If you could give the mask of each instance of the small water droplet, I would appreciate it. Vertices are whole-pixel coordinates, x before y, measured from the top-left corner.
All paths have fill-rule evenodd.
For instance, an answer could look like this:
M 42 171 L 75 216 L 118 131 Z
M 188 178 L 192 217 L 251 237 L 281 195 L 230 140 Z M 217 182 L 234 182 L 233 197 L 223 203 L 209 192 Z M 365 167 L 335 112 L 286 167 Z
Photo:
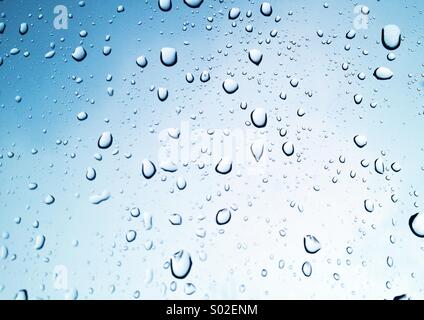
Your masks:
M 367 140 L 366 136 L 362 135 L 356 135 L 353 140 L 354 140 L 354 143 L 360 148 L 362 148 L 366 146 L 367 144 Z
M 54 203 L 55 202 L 55 198 L 51 195 L 47 195 L 44 200 L 45 204 L 50 205 Z
M 144 68 L 147 66 L 148 62 L 146 57 L 142 55 L 140 56 L 136 59 L 136 63 L 139 67 Z
M 374 202 L 372 200 L 368 199 L 367 198 L 364 202 L 364 208 L 365 208 L 367 212 L 372 213 L 374 210 Z
M 230 9 L 228 14 L 228 18 L 233 20 L 238 18 L 240 14 L 240 9 L 236 7 L 234 7 Z
M 262 140 L 257 140 L 251 144 L 250 151 L 251 149 L 252 154 L 257 162 L 260 160 L 263 154 L 264 150 L 264 144 Z
M 310 277 L 312 273 L 312 267 L 311 263 L 307 261 L 308 262 L 304 262 L 302 266 L 302 270 L 303 274 L 307 277 Z
M 184 3 L 188 6 L 192 8 L 199 8 L 203 2 L 203 0 L 184 0 Z

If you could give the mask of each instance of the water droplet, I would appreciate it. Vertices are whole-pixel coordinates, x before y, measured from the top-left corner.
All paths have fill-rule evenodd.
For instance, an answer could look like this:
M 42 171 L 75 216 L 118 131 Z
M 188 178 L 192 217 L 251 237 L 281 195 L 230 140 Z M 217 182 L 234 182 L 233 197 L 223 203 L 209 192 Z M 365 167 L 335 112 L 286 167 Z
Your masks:
M 205 70 L 205 71 L 202 72 L 200 76 L 200 81 L 204 83 L 210 80 L 210 74 L 209 72 Z
M 310 277 L 312 273 L 312 267 L 311 263 L 307 261 L 308 262 L 304 262 L 302 266 L 302 270 L 303 274 L 307 277 Z
M 228 223 L 231 219 L 231 212 L 229 209 L 225 208 L 220 210 L 219 210 L 216 215 L 216 223 L 219 225 L 224 225 Z
M 142 162 L 142 172 L 143 176 L 147 179 L 151 179 L 155 174 L 156 172 L 156 168 L 154 164 L 150 160 L 146 159 L 145 158 Z
M 83 121 L 87 119 L 88 118 L 88 114 L 85 112 L 81 112 L 77 114 L 77 118 L 79 121 Z
M 367 144 L 367 140 L 366 136 L 362 135 L 356 135 L 353 140 L 354 140 L 354 143 L 360 148 L 362 148 L 366 146 Z
M 21 23 L 19 28 L 19 32 L 21 35 L 25 35 L 28 31 L 29 27 L 28 29 L 28 24 L 26 23 Z
M 118 13 L 121 13 L 125 11 L 125 9 L 123 5 L 119 5 L 116 10 L 117 10 Z
M 162 48 L 160 52 L 160 59 L 163 65 L 170 67 L 176 64 L 177 62 L 177 52 L 175 48 L 164 47 L 166 48 Z
M 233 20 L 238 18 L 240 14 L 240 9 L 236 7 L 229 9 L 228 17 L 229 19 L 233 19 Z
M 253 110 L 251 114 L 251 120 L 254 126 L 258 128 L 262 128 L 266 126 L 267 122 L 267 114 L 264 108 L 257 108 Z
M 157 91 L 157 95 L 159 99 L 159 100 L 163 102 L 164 101 L 168 98 L 168 90 L 166 89 L 167 88 L 159 87 Z
M 184 190 L 186 188 L 187 184 L 186 180 L 182 177 L 178 177 L 177 180 L 176 184 L 178 189 L 180 190 Z
M 98 147 L 102 149 L 106 149 L 110 147 L 112 145 L 113 141 L 113 137 L 111 133 L 109 132 L 103 132 L 99 138 L 98 141 Z
M 400 46 L 401 42 L 401 33 L 400 28 L 396 25 L 390 24 L 392 25 L 386 25 L 382 30 L 382 43 L 385 48 L 389 50 L 394 50 L 398 48 Z
M 139 208 L 135 207 L 130 210 L 130 215 L 133 217 L 139 217 L 141 213 L 141 210 Z
M 129 243 L 134 241 L 135 240 L 137 235 L 136 231 L 132 230 L 129 230 L 126 235 L 126 239 Z
M 377 158 L 379 159 L 376 159 L 374 164 L 375 170 L 376 172 L 380 174 L 384 174 L 384 163 L 382 159 L 381 158 Z
M 136 59 L 136 63 L 139 67 L 144 68 L 147 66 L 148 62 L 146 57 L 142 55 L 140 56 Z
M 169 220 L 172 225 L 181 225 L 182 223 L 182 219 L 181 215 L 177 214 L 172 214 L 169 216 Z
M 172 1 L 170 0 L 158 0 L 158 5 L 161 10 L 165 12 L 171 10 L 172 6 Z
M 50 59 L 51 58 L 55 55 L 55 51 L 53 50 L 51 50 L 47 52 L 44 56 L 46 59 Z
M 112 52 L 112 48 L 109 46 L 104 46 L 103 49 L 103 53 L 106 57 L 107 56 Z
M 191 295 L 195 293 L 196 292 L 196 288 L 194 284 L 192 283 L 186 283 L 184 287 L 184 291 L 186 295 Z
M 215 168 L 216 172 L 217 172 L 221 174 L 228 174 L 232 169 L 232 161 L 231 159 L 227 157 L 223 157 L 218 163 Z
M 264 148 L 264 144 L 262 140 L 257 140 L 251 144 L 250 151 L 251 149 L 252 154 L 257 162 L 260 160 L 263 154 Z
M 83 60 L 84 60 L 87 55 L 86 51 L 85 50 L 82 46 L 77 46 L 72 54 L 72 58 L 77 61 L 79 62 Z
M 304 237 L 304 247 L 306 252 L 311 254 L 315 254 L 316 253 L 321 249 L 321 245 L 319 241 L 315 237 L 311 235 L 308 235 Z
M 192 73 L 187 73 L 185 77 L 187 82 L 190 83 L 192 83 L 194 81 L 194 77 Z
M 395 162 L 393 163 L 392 163 L 391 167 L 394 172 L 399 172 L 401 171 L 401 167 L 399 163 Z
M 15 300 L 28 300 L 28 294 L 27 290 L 23 289 L 17 292 L 15 296 Z
M 184 0 L 184 3 L 188 6 L 192 8 L 199 8 L 203 2 L 203 0 Z
M 372 200 L 368 199 L 367 198 L 364 202 L 364 208 L 365 208 L 367 212 L 372 213 L 374 210 L 374 202 Z
M 36 250 L 40 250 L 44 247 L 45 241 L 46 239 L 44 235 L 37 235 L 35 239 L 34 249 Z
M 270 16 L 272 13 L 272 8 L 271 4 L 267 2 L 263 2 L 260 7 L 260 12 L 265 16 Z
M 191 269 L 192 265 L 192 260 L 190 254 L 186 251 L 182 250 L 177 252 L 171 257 L 170 262 L 171 272 L 174 277 L 178 279 L 184 279 L 189 273 Z
M 287 156 L 292 156 L 294 153 L 294 146 L 292 142 L 288 141 L 289 142 L 285 142 L 282 146 L 283 153 Z
M 353 29 L 352 29 L 346 33 L 346 38 L 349 39 L 353 39 L 356 35 L 356 31 Z
M 30 190 L 34 190 L 37 189 L 38 185 L 37 183 L 29 183 L 28 186 L 29 191 Z
M 374 71 L 374 75 L 376 79 L 381 80 L 388 80 L 392 78 L 393 77 L 393 73 L 389 68 L 383 67 L 379 67 Z
M 253 49 L 249 51 L 248 56 L 251 62 L 257 65 L 259 65 L 261 63 L 263 56 L 262 52 L 260 50 L 256 49 Z
M 103 202 L 108 200 L 111 196 L 110 192 L 106 190 L 105 190 L 100 194 L 94 194 L 90 196 L 89 201 L 93 204 L 97 205 Z
M 86 176 L 87 180 L 92 181 L 96 178 L 96 170 L 94 168 L 90 167 L 88 167 L 86 171 Z
M 44 200 L 45 204 L 50 205 L 54 203 L 55 202 L 55 198 L 51 195 L 47 195 Z
M 8 248 L 6 246 L 2 245 L 1 247 L 0 245 L 0 259 L 4 259 L 3 260 L 7 259 L 8 255 Z
M 226 93 L 231 94 L 235 93 L 238 89 L 239 87 L 238 83 L 233 79 L 230 78 L 225 80 L 224 81 L 222 85 L 222 86 Z
M 358 94 L 357 94 L 355 95 L 354 96 L 354 100 L 356 104 L 358 104 L 362 103 L 363 98 L 362 95 Z
M 410 228 L 414 235 L 418 236 L 416 237 L 424 238 L 424 214 L 420 213 L 418 213 L 413 215 L 412 215 L 409 220 L 409 224 Z

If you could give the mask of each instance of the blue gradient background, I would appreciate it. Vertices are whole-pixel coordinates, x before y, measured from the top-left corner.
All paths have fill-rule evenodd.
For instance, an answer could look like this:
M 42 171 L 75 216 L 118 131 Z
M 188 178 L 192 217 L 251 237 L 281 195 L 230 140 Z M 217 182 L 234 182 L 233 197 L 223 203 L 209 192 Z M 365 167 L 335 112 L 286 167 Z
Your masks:
M 19 290 L 26 289 L 30 299 L 64 299 L 78 291 L 78 299 L 133 299 L 137 290 L 141 299 L 207 298 L 260 299 L 390 299 L 401 294 L 423 299 L 424 242 L 409 231 L 408 217 L 421 211 L 424 188 L 424 99 L 423 1 L 367 1 L 370 10 L 368 28 L 358 31 L 353 41 L 344 37 L 353 26 L 355 1 L 330 1 L 327 9 L 321 1 L 272 1 L 273 13 L 270 18 L 259 14 L 260 1 L 205 1 L 198 10 L 174 0 L 171 12 L 160 12 L 156 1 L 86 1 L 83 8 L 75 1 L 0 1 L 0 9 L 7 30 L 0 37 L 0 55 L 5 59 L 0 68 L 0 245 L 8 247 L 8 257 L 0 260 L 0 299 L 12 299 Z M 160 132 L 186 124 L 193 130 L 240 130 L 250 137 L 265 139 L 265 171 L 254 175 L 256 163 L 251 156 L 225 176 L 216 173 L 214 156 L 198 152 L 203 143 L 193 143 L 189 161 L 178 161 L 178 171 L 170 174 L 159 169 Z M 194 264 L 187 279 L 175 280 L 165 264 L 176 250 L 190 251 Z M 387 51 L 380 42 L 382 26 L 396 23 L 402 31 L 403 40 L 392 63 L 386 59 Z M 68 30 L 53 29 L 54 6 L 64 4 L 72 15 Z M 268 125 L 262 131 L 246 124 L 254 107 L 264 107 L 268 113 Z M 169 69 L 160 64 L 159 55 L 161 47 L 176 47 L 179 62 Z M 388 168 L 395 160 L 403 166 L 400 174 L 389 170 L 382 177 L 373 170 L 373 161 L 380 156 Z M 216 211 L 234 204 L 237 208 L 229 224 L 222 227 L 215 224 Z M 323 247 L 316 255 L 308 255 L 302 246 L 305 234 L 316 235 Z M 129 209 L 135 206 L 153 215 L 153 229 L 145 230 L 141 218 L 130 218 Z M 59 264 L 68 268 L 68 290 L 55 288 L 54 271 Z M 141 176 L 141 160 L 150 158 L 159 170 L 150 181 Z M 377 66 L 388 66 L 396 75 L 389 81 L 378 81 L 371 75 Z M 97 139 L 103 131 L 111 131 L 115 140 L 108 150 L 97 149 Z M 233 74 L 240 87 L 234 95 L 226 95 L 220 84 Z M 107 189 L 113 196 L 97 206 L 90 203 L 89 196 Z M 247 52 L 256 47 L 265 55 L 259 68 L 248 60 Z M 292 140 L 299 156 L 285 157 L 280 148 L 286 140 Z M 88 52 L 85 60 L 78 63 L 70 57 L 80 42 Z M 366 134 L 369 144 L 361 150 L 351 141 L 356 134 Z M 151 86 L 168 88 L 169 98 L 161 103 Z M 235 5 L 242 10 L 234 28 L 227 11 Z M 179 213 L 183 218 L 182 226 L 172 226 L 168 220 L 169 213 Z M 98 176 L 92 183 L 84 177 L 87 166 L 95 167 Z M 314 272 L 308 279 L 302 274 L 301 265 L 310 260 Z M 41 234 L 47 237 L 42 250 L 34 250 L 34 238 Z M 375 200 L 375 212 L 367 213 L 362 206 L 365 199 Z M 137 230 L 137 240 L 128 244 L 124 236 L 129 229 Z M 138 56 L 145 55 L 149 65 L 143 70 L 134 63 Z M 187 188 L 179 191 L 174 184 L 180 175 L 187 180 Z M 205 84 L 198 80 L 202 70 L 210 70 L 211 80 Z M 197 292 L 189 296 L 184 293 L 184 284 L 193 282 Z M 29 23 L 29 32 L 22 37 L 17 30 L 21 22 Z M 49 206 L 42 202 L 47 194 L 54 195 L 56 202 Z M 51 42 L 55 44 L 55 57 L 45 60 Z M 357 92 L 365 96 L 362 104 L 356 105 L 352 98 Z M 75 118 L 80 111 L 88 112 L 88 120 L 80 122 Z M 199 226 L 208 232 L 204 240 L 194 234 Z M 185 73 L 192 72 L 196 79 L 191 85 L 185 81 Z M 297 89 L 289 85 L 292 77 L 301 80 Z M 112 46 L 112 54 L 103 56 L 102 47 Z M 278 128 L 287 128 L 287 137 L 279 137 Z M 295 114 L 300 106 L 307 112 L 303 118 Z M 387 255 L 393 257 L 394 267 L 386 266 Z M 30 181 L 39 184 L 35 191 L 27 189 Z M 17 56 L 8 54 L 14 46 L 21 50 Z M 341 64 L 350 61 L 349 71 L 342 71 Z M 287 101 L 278 98 L 281 91 L 288 92 Z M 360 165 L 362 158 L 371 162 L 367 169 Z M 119 4 L 126 6 L 123 14 L 115 11 Z M 359 71 L 368 75 L 365 81 L 358 80 Z M 207 164 L 203 170 L 198 169 L 199 158 Z M 268 34 L 273 28 L 279 31 L 274 39 Z M 247 24 L 253 24 L 253 33 L 244 31 Z M 88 37 L 80 38 L 79 30 L 87 30 Z M 102 153 L 103 161 L 94 160 L 95 153 Z M 170 290 L 171 281 L 177 282 L 176 292 Z M 277 266 L 281 258 L 286 262 L 283 270 Z M 239 107 L 241 101 L 248 102 L 246 111 Z M 324 30 L 324 38 L 317 37 L 316 30 Z M 393 193 L 400 199 L 395 204 L 390 200 Z M 109 86 L 115 90 L 111 98 L 106 91 Z M 145 242 L 152 241 L 153 247 L 147 251 Z M 349 175 L 351 169 L 357 173 L 353 180 Z M 280 237 L 279 230 L 286 230 L 286 237 Z M 249 8 L 253 13 L 251 18 L 245 17 Z M 111 82 L 105 81 L 108 74 L 114 76 Z M 20 103 L 15 102 L 16 95 L 23 97 Z M 79 84 L 72 77 L 84 79 Z M 320 43 L 330 38 L 331 44 Z M 319 193 L 312 189 L 319 184 Z M 283 17 L 277 24 L 276 15 Z

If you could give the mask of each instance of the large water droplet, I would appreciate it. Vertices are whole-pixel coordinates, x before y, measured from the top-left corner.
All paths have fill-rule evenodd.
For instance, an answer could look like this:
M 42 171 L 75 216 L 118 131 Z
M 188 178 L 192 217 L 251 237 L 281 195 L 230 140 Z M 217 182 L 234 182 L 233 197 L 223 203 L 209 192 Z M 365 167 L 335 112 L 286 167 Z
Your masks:
M 321 249 L 321 245 L 319 241 L 315 237 L 311 235 L 308 235 L 304 237 L 304 247 L 306 252 L 311 254 L 315 254 L 316 253 Z
M 170 67 L 176 64 L 177 62 L 177 52 L 175 48 L 164 47 L 166 48 L 162 48 L 160 52 L 160 59 L 163 65 Z
M 90 167 L 88 167 L 86 171 L 86 176 L 87 180 L 92 181 L 96 178 L 96 170 L 94 168 Z
M 398 48 L 400 46 L 401 42 L 401 33 L 400 28 L 396 25 L 390 24 L 392 25 L 386 25 L 382 30 L 382 42 L 384 47 L 389 50 L 394 50 Z
M 364 208 L 365 208 L 367 212 L 372 213 L 374 210 L 374 202 L 372 200 L 368 199 L 367 198 L 364 202 Z
M 106 149 L 110 147 L 112 145 L 113 141 L 113 137 L 111 133 L 109 132 L 103 132 L 99 138 L 98 141 L 98 147 L 102 149 Z
M 47 195 L 44 200 L 45 204 L 49 205 L 54 203 L 55 202 L 55 198 L 51 195 Z
M 233 19 L 233 20 L 238 18 L 240 14 L 240 9 L 236 7 L 230 9 L 228 15 L 229 19 Z
M 90 196 L 89 201 L 93 204 L 97 205 L 103 202 L 108 200 L 111 196 L 110 192 L 106 190 L 105 190 L 100 194 L 95 194 Z
M 292 142 L 288 141 L 282 145 L 282 147 L 283 153 L 287 156 L 292 156 L 294 153 L 294 144 Z
M 157 91 L 157 95 L 159 99 L 159 100 L 163 102 L 164 101 L 168 98 L 168 90 L 166 89 L 167 88 L 159 87 Z
M 224 225 L 228 223 L 231 219 L 231 212 L 229 209 L 225 208 L 220 210 L 219 210 L 216 215 L 216 223 L 219 225 Z
M 270 16 L 272 13 L 272 8 L 271 4 L 267 2 L 263 2 L 260 7 L 260 12 L 265 16 Z
M 263 56 L 262 52 L 260 50 L 256 49 L 253 49 L 249 51 L 248 56 L 251 62 L 257 65 L 259 65 L 261 63 Z
M 184 3 L 188 6 L 192 8 L 196 8 L 200 7 L 203 2 L 203 0 L 184 0 Z
M 80 112 L 77 114 L 77 118 L 79 121 L 83 121 L 86 120 L 88 118 L 88 114 L 85 112 Z
M 137 234 L 135 230 L 129 230 L 126 235 L 126 241 L 130 243 L 131 242 L 133 242 L 136 238 Z
M 237 82 L 233 79 L 230 78 L 225 80 L 224 81 L 222 85 L 222 86 L 226 93 L 231 94 L 232 94 L 238 90 L 239 86 Z
M 189 273 L 191 269 L 192 265 L 192 261 L 191 257 L 189 253 L 183 250 L 177 252 L 171 257 L 170 262 L 171 272 L 174 277 L 178 279 L 184 279 Z
M 409 220 L 409 224 L 410 228 L 414 235 L 418 236 L 416 237 L 424 238 L 424 214 L 422 213 L 418 213 L 416 214 L 411 216 Z
M 217 172 L 221 174 L 228 174 L 232 169 L 232 161 L 231 159 L 227 157 L 223 157 L 218 163 L 215 168 L 216 172 Z
M 267 114 L 264 108 L 257 108 L 253 110 L 251 114 L 251 120 L 254 126 L 258 128 L 262 128 L 266 126 L 267 122 Z
M 136 59 L 136 63 L 139 67 L 143 68 L 147 66 L 148 62 L 146 57 L 142 55 L 140 56 Z
M 389 68 L 383 67 L 379 67 L 374 71 L 374 75 L 376 79 L 381 80 L 388 80 L 392 78 L 393 77 L 393 73 Z
M 178 177 L 177 180 L 176 184 L 178 189 L 180 190 L 184 190 L 186 188 L 187 184 L 186 180 L 182 177 Z
M 384 168 L 384 163 L 382 159 L 381 158 L 377 158 L 379 159 L 376 159 L 374 163 L 375 171 L 380 174 L 384 174 L 385 169 Z
M 85 58 L 87 54 L 85 50 L 82 46 L 77 46 L 72 54 L 72 58 L 77 61 L 79 62 L 85 59 Z
M 161 10 L 166 12 L 167 11 L 171 10 L 172 6 L 172 1 L 170 0 L 158 0 L 158 5 Z
M 28 300 L 28 294 L 27 290 L 23 289 L 17 292 L 15 296 L 15 300 Z
M 182 223 L 182 219 L 181 215 L 177 214 L 172 214 L 169 216 L 169 220 L 172 225 L 181 225 Z
M 156 168 L 154 164 L 150 160 L 146 159 L 145 158 L 142 162 L 142 172 L 143 176 L 147 179 L 151 179 L 155 174 L 156 172 Z
M 21 23 L 19 28 L 19 32 L 21 35 L 25 35 L 28 31 L 29 27 L 28 29 L 28 24 L 26 23 Z
M 367 140 L 366 136 L 362 135 L 356 135 L 353 140 L 354 140 L 354 143 L 360 148 L 362 148 L 366 146 L 367 144 Z
M 205 83 L 206 82 L 210 80 L 210 74 L 209 72 L 205 70 L 205 71 L 202 72 L 200 76 L 200 81 Z

